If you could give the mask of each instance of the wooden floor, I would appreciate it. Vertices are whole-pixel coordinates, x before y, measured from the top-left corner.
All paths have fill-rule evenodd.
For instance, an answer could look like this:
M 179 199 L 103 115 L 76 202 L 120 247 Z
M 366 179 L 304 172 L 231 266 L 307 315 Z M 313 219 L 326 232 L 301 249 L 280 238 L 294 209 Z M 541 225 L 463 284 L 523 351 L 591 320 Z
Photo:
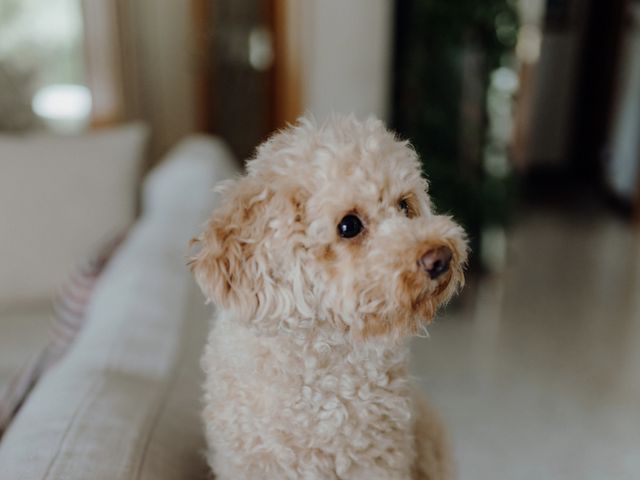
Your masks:
M 527 212 L 509 236 L 509 267 L 500 275 L 473 281 L 459 302 L 448 309 L 430 329 L 430 339 L 416 339 L 413 345 L 413 371 L 448 426 L 454 443 L 460 480 L 597 480 L 640 479 L 640 238 L 628 224 L 598 209 L 574 208 L 538 208 Z

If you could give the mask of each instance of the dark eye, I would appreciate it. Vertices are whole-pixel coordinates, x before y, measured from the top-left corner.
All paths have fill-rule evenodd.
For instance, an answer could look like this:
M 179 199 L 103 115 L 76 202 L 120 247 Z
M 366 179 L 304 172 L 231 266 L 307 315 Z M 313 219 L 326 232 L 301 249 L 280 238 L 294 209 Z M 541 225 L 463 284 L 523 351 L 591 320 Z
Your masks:
M 401 199 L 398 204 L 398 208 L 408 217 L 411 217 L 412 213 L 410 206 L 407 200 L 405 199 Z
M 339 223 L 337 227 L 339 235 L 343 238 L 352 238 L 358 235 L 363 230 L 363 226 L 361 220 L 355 215 L 351 214 L 345 216 Z

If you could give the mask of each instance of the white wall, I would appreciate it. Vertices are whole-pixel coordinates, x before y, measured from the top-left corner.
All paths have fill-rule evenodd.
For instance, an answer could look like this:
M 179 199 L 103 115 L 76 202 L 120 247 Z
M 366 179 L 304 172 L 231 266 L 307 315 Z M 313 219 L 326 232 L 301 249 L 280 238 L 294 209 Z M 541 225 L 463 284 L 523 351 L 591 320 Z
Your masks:
M 304 4 L 302 15 L 303 28 L 303 108 L 321 120 L 332 112 L 353 112 L 362 117 L 372 114 L 384 119 L 388 118 L 391 71 L 393 4 L 392 0 L 307 0 Z

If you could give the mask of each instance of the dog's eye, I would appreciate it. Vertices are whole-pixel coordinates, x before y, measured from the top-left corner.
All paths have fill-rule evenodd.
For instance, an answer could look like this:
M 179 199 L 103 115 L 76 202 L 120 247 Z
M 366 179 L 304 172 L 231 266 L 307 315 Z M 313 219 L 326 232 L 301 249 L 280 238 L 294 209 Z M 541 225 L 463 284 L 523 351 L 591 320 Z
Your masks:
M 412 217 L 413 213 L 409 204 L 407 200 L 405 199 L 401 199 L 398 204 L 398 208 L 408 217 Z
M 361 221 L 356 215 L 350 214 L 344 217 L 339 223 L 337 227 L 339 235 L 343 238 L 352 238 L 358 235 L 363 230 L 363 226 Z

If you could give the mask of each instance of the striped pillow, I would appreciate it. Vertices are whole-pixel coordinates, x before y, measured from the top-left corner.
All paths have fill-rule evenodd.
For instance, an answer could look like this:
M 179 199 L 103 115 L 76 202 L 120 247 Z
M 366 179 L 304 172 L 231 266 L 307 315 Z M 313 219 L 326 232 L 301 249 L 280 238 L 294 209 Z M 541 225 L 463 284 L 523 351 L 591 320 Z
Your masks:
M 0 439 L 3 434 L 40 378 L 65 355 L 82 329 L 85 323 L 87 310 L 94 288 L 100 276 L 113 254 L 126 236 L 122 233 L 113 238 L 100 247 L 93 255 L 84 259 L 70 275 L 67 281 L 62 285 L 52 302 L 52 312 L 50 316 L 50 338 L 46 347 L 30 359 L 8 384 L 5 390 L 0 393 Z

